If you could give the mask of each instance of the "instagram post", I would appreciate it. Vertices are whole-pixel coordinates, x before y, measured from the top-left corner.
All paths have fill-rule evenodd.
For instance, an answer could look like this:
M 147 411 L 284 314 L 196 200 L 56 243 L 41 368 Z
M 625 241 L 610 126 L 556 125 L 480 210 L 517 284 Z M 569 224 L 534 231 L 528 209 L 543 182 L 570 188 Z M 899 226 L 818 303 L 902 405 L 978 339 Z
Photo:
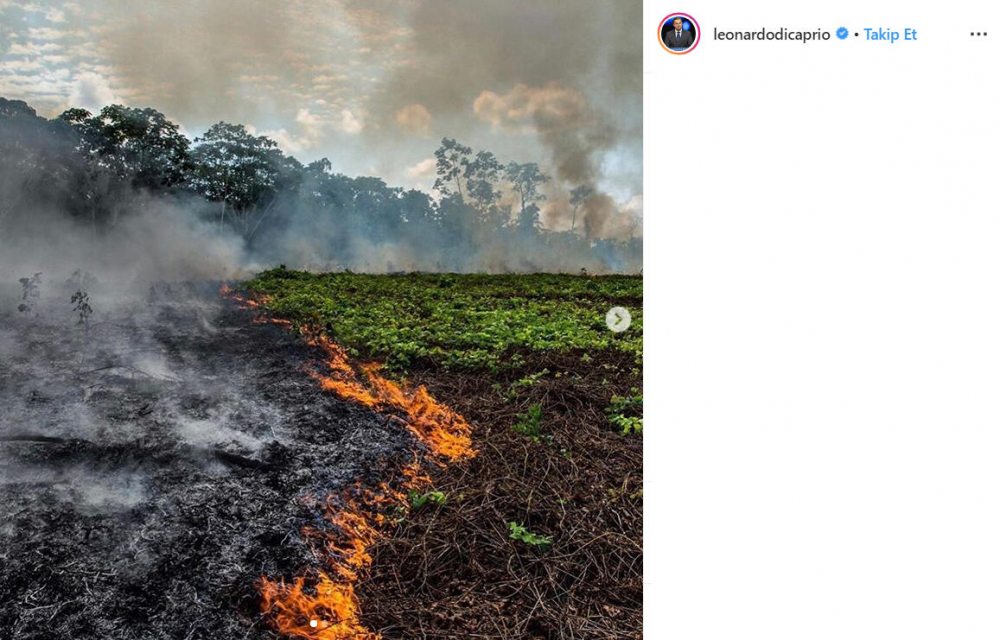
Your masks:
M 0 0 L 0 640 L 502 638 L 634 638 L 643 637 L 644 364 L 643 5 L 639 2 L 455 2 L 440 0 L 191 1 Z M 675 48 L 698 49 L 692 21 Z
M 997 638 L 1000 589 L 1000 402 L 1000 219 L 996 205 L 1000 6 L 850 1 L 839 4 L 647 1 L 233 0 L 0 0 L 0 640 L 720 639 Z

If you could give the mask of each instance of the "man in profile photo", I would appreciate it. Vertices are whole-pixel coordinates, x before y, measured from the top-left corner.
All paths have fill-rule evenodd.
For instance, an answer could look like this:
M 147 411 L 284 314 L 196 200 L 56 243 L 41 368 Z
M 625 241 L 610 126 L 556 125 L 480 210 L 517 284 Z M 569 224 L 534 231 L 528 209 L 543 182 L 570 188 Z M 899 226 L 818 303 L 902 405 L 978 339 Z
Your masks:
M 673 20 L 673 28 L 668 30 L 664 38 L 664 42 L 667 47 L 671 49 L 686 49 L 693 45 L 693 38 L 690 32 L 683 29 L 683 20 L 680 16 Z

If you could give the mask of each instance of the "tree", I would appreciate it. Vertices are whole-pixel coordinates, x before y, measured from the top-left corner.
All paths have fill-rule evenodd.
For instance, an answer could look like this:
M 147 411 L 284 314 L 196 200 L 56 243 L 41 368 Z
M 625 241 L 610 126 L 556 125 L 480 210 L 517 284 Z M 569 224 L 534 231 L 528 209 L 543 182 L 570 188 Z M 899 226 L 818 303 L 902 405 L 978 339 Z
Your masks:
M 464 176 L 466 181 L 468 197 L 471 204 L 478 209 L 483 216 L 487 216 L 501 196 L 494 186 L 498 184 L 503 167 L 493 153 L 488 151 L 480 151 L 473 160 L 465 165 Z
M 190 181 L 193 188 L 207 198 L 220 203 L 219 229 L 226 221 L 227 208 L 232 211 L 232 223 L 245 237 L 249 237 L 276 202 L 276 189 L 279 179 L 291 167 L 274 141 L 264 136 L 254 136 L 243 126 L 221 122 L 214 125 L 201 137 L 194 140 L 197 144 L 192 153 L 194 166 Z
M 95 116 L 83 109 L 69 109 L 58 118 L 72 126 L 80 133 L 84 153 L 97 156 L 101 165 L 123 180 L 129 181 L 135 187 L 157 190 L 173 187 L 182 184 L 191 165 L 190 144 L 186 137 L 180 133 L 178 125 L 168 120 L 162 113 L 150 108 L 140 109 L 110 104 Z
M 459 144 L 455 139 L 444 138 L 440 146 L 435 152 L 437 163 L 437 177 L 433 187 L 444 197 L 451 195 L 450 183 L 454 182 L 458 196 L 464 200 L 461 181 L 465 167 L 468 163 L 472 148 Z
M 518 226 L 524 229 L 536 229 L 539 223 L 538 217 L 539 211 L 537 203 L 546 199 L 546 195 L 539 193 L 539 187 L 550 180 L 550 177 L 542 173 L 536 163 L 521 163 L 511 162 L 505 167 L 505 177 L 512 184 L 519 195 L 521 207 L 518 216 Z
M 14 214 L 23 211 L 26 203 L 50 205 L 78 211 L 81 194 L 75 183 L 84 162 L 76 152 L 80 137 L 70 126 L 58 121 L 49 121 L 38 116 L 35 110 L 22 101 L 0 98 L 0 224 Z M 0 231 L 0 245 L 6 235 Z

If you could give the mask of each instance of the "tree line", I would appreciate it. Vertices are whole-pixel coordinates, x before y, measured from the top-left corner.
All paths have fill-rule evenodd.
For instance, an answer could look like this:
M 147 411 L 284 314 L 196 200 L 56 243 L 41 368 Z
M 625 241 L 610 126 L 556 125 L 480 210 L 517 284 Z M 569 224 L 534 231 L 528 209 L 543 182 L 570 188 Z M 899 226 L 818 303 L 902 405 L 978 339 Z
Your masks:
M 475 270 L 491 260 L 504 265 L 505 256 L 517 256 L 508 263 L 514 268 L 582 266 L 624 271 L 641 269 L 641 239 L 616 241 L 593 238 L 577 213 L 594 191 L 583 184 L 571 192 L 572 219 L 570 231 L 555 232 L 542 227 L 539 219 L 547 177 L 536 163 L 503 162 L 490 151 L 478 151 L 446 137 L 435 152 L 437 200 L 420 190 L 391 187 L 378 177 L 349 177 L 336 172 L 327 158 L 304 164 L 281 151 L 274 140 L 250 132 L 244 125 L 220 122 L 192 141 L 156 109 L 109 105 L 96 114 L 74 107 L 51 119 L 41 118 L 26 102 L 0 98 L 0 226 L 16 211 L 36 206 L 57 209 L 96 229 L 115 223 L 135 206 L 136 193 L 189 204 L 201 219 L 211 222 L 221 232 L 239 235 L 249 249 L 266 259 L 283 260 L 291 244 L 307 243 L 316 253 L 315 258 L 350 267 L 364 265 L 375 247 L 402 253 L 396 265 L 427 270 Z

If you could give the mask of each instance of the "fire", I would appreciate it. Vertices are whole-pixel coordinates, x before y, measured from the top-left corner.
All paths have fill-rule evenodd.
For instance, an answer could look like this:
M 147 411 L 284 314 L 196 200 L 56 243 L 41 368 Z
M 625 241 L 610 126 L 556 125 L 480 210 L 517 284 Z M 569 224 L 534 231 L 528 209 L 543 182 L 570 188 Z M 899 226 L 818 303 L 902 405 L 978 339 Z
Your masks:
M 325 362 L 328 372 L 311 372 L 324 389 L 336 393 L 343 398 L 356 401 L 374 409 L 396 411 L 406 415 L 407 429 L 437 456 L 455 462 L 473 457 L 475 453 L 471 445 L 471 427 L 461 416 L 434 399 L 422 385 L 411 390 L 380 375 L 380 366 L 372 362 L 356 367 L 351 365 L 344 350 L 323 336 L 311 335 L 308 339 L 309 343 L 322 348 L 327 356 Z
M 263 598 L 263 608 L 272 614 L 275 626 L 280 633 L 296 637 L 320 640 L 340 640 L 344 639 L 375 640 L 381 637 L 364 628 L 359 621 L 359 608 L 352 584 L 333 581 L 326 572 L 319 572 L 310 588 L 306 587 L 307 580 L 303 577 L 297 577 L 290 583 L 265 579 L 261 580 L 261 591 Z
M 219 294 L 223 297 L 228 297 L 240 303 L 240 309 L 259 309 L 263 303 L 267 303 L 267 298 L 263 296 L 256 299 L 239 295 L 234 289 L 227 285 L 223 284 L 220 288 Z M 266 319 L 255 318 L 255 322 L 269 322 L 273 320 L 269 318 Z
M 324 517 L 331 525 L 330 529 L 321 531 L 311 528 L 304 530 L 302 535 L 322 551 L 329 569 L 308 577 L 297 577 L 291 582 L 261 578 L 260 589 L 263 597 L 262 609 L 271 616 L 277 631 L 286 635 L 316 640 L 378 640 L 380 636 L 364 628 L 359 619 L 359 604 L 353 589 L 360 573 L 373 562 L 369 550 L 383 535 L 382 528 L 389 523 L 386 511 L 406 509 L 406 495 L 401 489 L 415 490 L 430 484 L 430 478 L 420 470 L 420 460 L 403 467 L 399 489 L 394 489 L 386 483 L 380 483 L 374 491 L 356 485 L 339 497 L 328 497 L 324 509 Z
M 327 566 L 311 575 L 296 577 L 290 582 L 263 577 L 259 584 L 263 609 L 281 634 L 315 640 L 377 640 L 381 636 L 364 628 L 360 621 L 360 609 L 354 588 L 362 573 L 372 562 L 371 549 L 392 522 L 391 514 L 405 513 L 409 505 L 407 493 L 429 487 L 432 479 L 422 470 L 427 457 L 415 451 L 413 461 L 401 469 L 401 477 L 391 483 L 381 483 L 373 490 L 356 485 L 340 495 L 327 497 L 323 511 L 329 527 L 321 531 L 310 527 L 302 533 L 321 554 Z M 307 371 L 325 390 L 373 409 L 397 414 L 417 440 L 428 449 L 432 457 L 454 462 L 469 459 L 477 454 L 471 445 L 471 428 L 464 418 L 433 398 L 423 385 L 414 389 L 382 377 L 377 363 L 354 365 L 343 348 L 308 327 L 299 327 L 307 342 L 324 352 L 323 369 Z M 262 300 L 241 297 L 224 285 L 221 293 L 238 301 L 244 309 L 260 310 Z M 289 320 L 260 315 L 253 322 L 269 322 L 293 328 Z

